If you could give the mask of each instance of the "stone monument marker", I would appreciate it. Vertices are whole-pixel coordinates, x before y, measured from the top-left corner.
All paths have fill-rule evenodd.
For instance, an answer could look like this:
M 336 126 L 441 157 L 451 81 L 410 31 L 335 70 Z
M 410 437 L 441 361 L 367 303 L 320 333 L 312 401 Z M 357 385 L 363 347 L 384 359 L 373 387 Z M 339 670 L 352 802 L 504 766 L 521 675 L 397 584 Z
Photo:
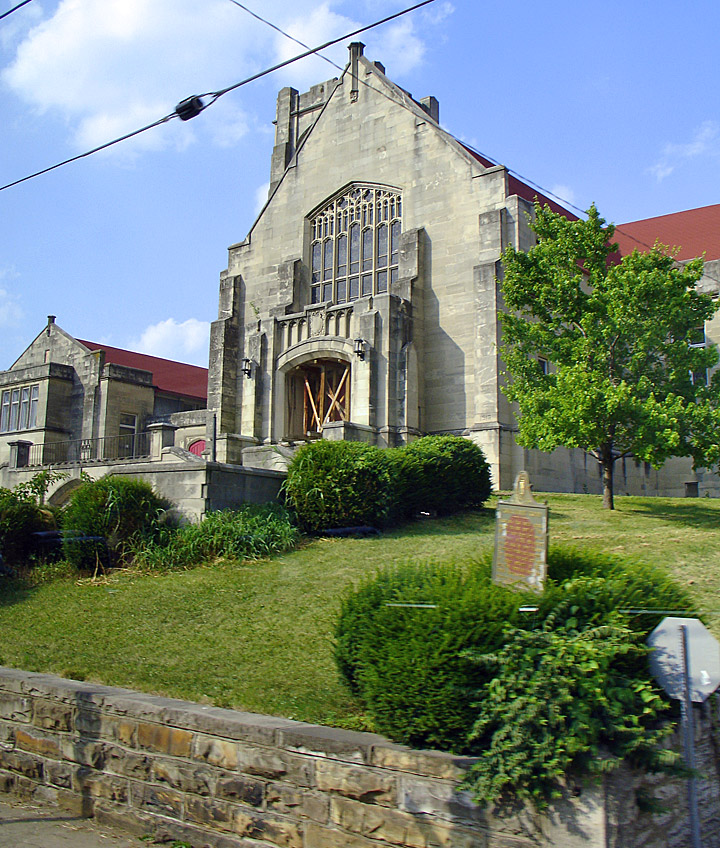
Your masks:
M 498 502 L 496 513 L 495 549 L 493 562 L 492 579 L 494 583 L 542 592 L 547 570 L 548 522 L 549 507 L 535 500 L 532 494 L 529 476 L 524 470 L 517 475 L 511 500 Z

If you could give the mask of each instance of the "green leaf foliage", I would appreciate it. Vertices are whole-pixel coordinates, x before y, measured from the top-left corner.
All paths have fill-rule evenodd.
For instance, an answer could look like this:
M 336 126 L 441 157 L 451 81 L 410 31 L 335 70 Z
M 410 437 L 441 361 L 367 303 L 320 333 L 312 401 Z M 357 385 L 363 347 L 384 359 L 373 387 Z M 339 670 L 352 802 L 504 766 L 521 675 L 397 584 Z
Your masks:
M 562 625 L 553 617 L 547 619 L 540 630 L 508 629 L 505 644 L 499 652 L 474 656 L 480 667 L 495 676 L 479 694 L 478 715 L 469 737 L 482 753 L 466 776 L 465 783 L 477 800 L 502 804 L 515 798 L 530 799 L 540 810 L 561 795 L 570 778 L 614 770 L 624 759 L 653 768 L 667 767 L 667 758 L 659 755 L 659 744 L 673 730 L 670 724 L 660 722 L 668 706 L 646 674 L 637 671 L 645 665 L 648 650 L 630 629 L 615 624 L 579 629 Z
M 324 529 L 364 526 L 381 527 L 387 520 L 391 502 L 391 483 L 386 452 L 374 446 L 357 442 L 317 440 L 299 449 L 291 461 L 283 490 L 287 505 L 293 510 L 302 529 L 309 532 L 318 532 Z
M 520 406 L 519 444 L 549 452 L 557 447 L 582 448 L 594 454 L 605 468 L 606 504 L 611 505 L 613 464 L 618 456 L 630 454 L 657 467 L 672 456 L 688 456 L 702 466 L 718 462 L 720 452 L 715 435 L 720 419 L 720 376 L 709 385 L 697 378 L 718 362 L 715 346 L 695 347 L 698 329 L 714 315 L 718 305 L 695 287 L 703 272 L 702 259 L 679 265 L 662 245 L 645 252 L 635 251 L 617 263 L 613 257 L 618 246 L 611 242 L 613 231 L 591 206 L 587 220 L 572 221 L 536 203 L 533 227 L 538 243 L 526 253 L 510 247 L 504 252 L 503 296 L 509 311 L 501 316 L 503 336 L 502 354 L 512 382 L 503 391 Z M 539 366 L 539 357 L 551 363 L 547 373 Z
M 450 515 L 462 510 L 481 506 L 491 494 L 490 469 L 481 448 L 469 439 L 460 436 L 441 435 L 422 437 L 403 447 L 387 451 L 394 483 L 394 514 L 397 519 L 411 518 L 421 512 L 440 515 Z
M 154 492 L 151 486 L 144 480 L 117 475 L 104 477 L 96 481 L 86 482 L 73 492 L 63 518 L 63 549 L 65 557 L 80 570 L 96 569 L 98 563 L 104 564 L 109 556 L 109 564 L 113 566 L 125 564 L 140 540 L 153 540 L 161 531 L 161 518 L 170 504 Z M 98 537 L 99 541 L 89 541 L 82 537 Z
M 422 747 L 436 747 L 460 753 L 486 753 L 489 731 L 471 733 L 493 680 L 502 678 L 503 665 L 486 658 L 500 656 L 509 644 L 522 638 L 515 631 L 553 634 L 556 630 L 569 637 L 588 631 L 609 633 L 620 665 L 611 672 L 631 681 L 639 703 L 655 690 L 650 683 L 643 649 L 637 647 L 663 616 L 637 616 L 621 611 L 643 607 L 692 612 L 693 606 L 687 594 L 658 568 L 588 551 L 553 546 L 548 559 L 549 579 L 542 595 L 518 592 L 491 583 L 490 560 L 472 563 L 424 565 L 409 564 L 376 574 L 351 592 L 343 601 L 335 635 L 335 659 L 344 681 L 363 702 L 377 730 L 400 742 Z M 582 661 L 584 669 L 605 677 L 610 657 L 599 659 L 593 652 L 603 649 L 594 644 Z M 494 789 L 483 783 L 476 786 L 477 797 L 495 800 Z M 546 706 L 564 716 L 566 693 L 558 689 L 558 702 Z M 532 723 L 537 705 L 528 701 L 522 720 Z M 538 606 L 537 613 L 519 612 L 523 605 Z M 564 668 L 563 673 L 571 678 L 579 666 Z M 607 677 L 613 692 L 623 689 Z M 506 721 L 515 721 L 515 713 L 508 709 Z M 547 779 L 552 770 L 542 773 L 541 782 Z M 422 604 L 431 606 L 394 606 L 398 604 Z M 559 733 L 565 719 L 554 725 Z M 576 686 L 570 679 L 561 686 Z
M 502 645 L 505 622 L 516 620 L 519 596 L 490 582 L 490 566 L 487 562 L 468 568 L 461 565 L 407 565 L 378 573 L 345 598 L 336 631 L 335 657 L 340 672 L 352 690 L 359 695 L 367 707 L 377 730 L 397 741 L 416 746 L 462 751 L 467 749 L 466 737 L 475 715 L 472 706 L 475 691 L 484 679 L 484 673 L 462 653 L 465 649 L 482 644 L 493 650 Z M 391 606 L 406 603 L 435 605 L 417 607 Z
M 32 496 L 23 490 L 19 491 L 0 488 L 0 554 L 7 565 L 24 565 L 34 550 L 33 533 L 44 529 L 44 516 Z

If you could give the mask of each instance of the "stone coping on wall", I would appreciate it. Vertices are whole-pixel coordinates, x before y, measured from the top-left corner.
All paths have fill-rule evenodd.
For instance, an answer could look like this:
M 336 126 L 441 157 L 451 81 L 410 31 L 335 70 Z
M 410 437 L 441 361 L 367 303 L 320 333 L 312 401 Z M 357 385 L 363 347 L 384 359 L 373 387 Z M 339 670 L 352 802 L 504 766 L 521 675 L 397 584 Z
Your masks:
M 523 808 L 503 817 L 476 805 L 458 783 L 471 760 L 436 751 L 413 750 L 374 734 L 342 730 L 276 717 L 240 712 L 50 675 L 0 667 L 0 791 L 45 801 L 155 839 L 186 840 L 195 848 L 486 848 L 606 846 L 606 823 L 601 791 L 591 790 L 558 806 L 553 815 L 541 817 Z

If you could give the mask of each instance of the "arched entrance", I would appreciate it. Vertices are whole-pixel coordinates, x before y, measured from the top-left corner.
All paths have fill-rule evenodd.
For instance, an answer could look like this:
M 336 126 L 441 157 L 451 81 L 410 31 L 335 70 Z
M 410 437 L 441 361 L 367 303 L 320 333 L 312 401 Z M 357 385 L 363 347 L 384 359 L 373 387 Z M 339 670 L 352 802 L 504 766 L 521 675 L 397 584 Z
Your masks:
M 350 421 L 350 365 L 346 361 L 337 359 L 318 359 L 298 366 L 289 373 L 287 379 L 287 402 L 288 406 L 287 427 L 287 438 L 321 438 L 324 426 L 331 422 Z

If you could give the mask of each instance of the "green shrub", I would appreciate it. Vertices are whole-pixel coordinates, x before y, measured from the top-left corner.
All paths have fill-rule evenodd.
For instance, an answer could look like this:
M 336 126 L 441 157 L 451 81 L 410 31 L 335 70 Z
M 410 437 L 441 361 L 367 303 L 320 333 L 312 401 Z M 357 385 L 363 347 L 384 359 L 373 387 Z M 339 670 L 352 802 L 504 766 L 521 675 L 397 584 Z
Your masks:
M 504 624 L 518 620 L 522 596 L 491 583 L 489 562 L 466 567 L 455 565 L 404 566 L 377 574 L 344 599 L 336 632 L 335 657 L 340 672 L 352 690 L 358 694 L 372 716 L 376 729 L 397 741 L 421 747 L 435 747 L 461 752 L 468 749 L 467 736 L 477 713 L 472 706 L 478 687 L 485 681 L 483 670 L 462 654 L 467 649 L 481 644 L 491 651 L 502 646 Z M 399 603 L 435 605 L 415 607 L 387 606 Z
M 299 449 L 291 461 L 283 490 L 286 502 L 294 512 L 302 529 L 311 533 L 333 528 L 367 526 L 379 527 L 386 522 L 390 505 L 391 489 L 386 452 L 373 446 L 357 442 L 318 440 Z
M 277 504 L 257 505 L 248 504 L 236 510 L 228 510 L 209 513 L 202 522 L 185 526 L 153 543 L 139 546 L 134 558 L 134 564 L 144 570 L 161 571 L 188 568 L 219 557 L 237 560 L 256 559 L 286 552 L 293 549 L 297 543 L 298 531 L 291 522 L 287 510 Z
M 35 544 L 32 534 L 43 529 L 45 523 L 43 514 L 33 498 L 25 492 L 0 488 L 0 552 L 6 565 L 24 565 L 35 551 Z
M 476 800 L 501 804 L 525 797 L 541 809 L 560 797 L 569 777 L 611 771 L 624 760 L 670 771 L 677 769 L 678 755 L 660 749 L 659 744 L 673 729 L 659 721 L 668 707 L 646 672 L 638 674 L 636 670 L 647 666 L 647 649 L 633 632 L 621 626 L 607 625 L 580 630 L 563 627 L 552 629 L 557 622 L 547 619 L 541 630 L 508 630 L 504 647 L 496 653 L 476 657 L 477 663 L 494 679 L 482 690 L 478 714 L 470 738 L 483 753 L 470 768 L 464 782 Z
M 169 504 L 154 492 L 151 486 L 145 480 L 120 476 L 107 476 L 96 481 L 86 482 L 73 492 L 63 517 L 63 549 L 66 559 L 81 570 L 93 569 L 108 559 L 111 566 L 126 564 L 129 556 L 141 540 L 151 540 L 158 537 L 161 530 L 161 518 Z M 78 537 L 99 537 L 101 541 L 88 541 Z
M 517 592 L 492 584 L 489 559 L 469 565 L 411 565 L 378 574 L 345 597 L 336 630 L 335 658 L 342 677 L 364 703 L 378 731 L 407 744 L 439 747 L 459 753 L 474 753 L 486 741 L 483 734 L 467 737 L 478 716 L 477 704 L 496 672 L 490 665 L 477 666 L 470 657 L 496 654 L 508 638 L 504 633 L 508 626 L 521 630 L 543 629 L 581 632 L 600 627 L 624 628 L 641 641 L 662 616 L 630 615 L 620 610 L 649 608 L 692 611 L 692 605 L 686 593 L 657 568 L 591 552 L 552 548 L 549 555 L 549 578 L 543 595 Z M 619 672 L 638 681 L 642 689 L 649 682 L 643 653 L 628 649 Z M 388 607 L 397 602 L 430 604 L 434 607 Z M 522 605 L 538 606 L 537 613 L 518 612 Z
M 465 509 L 482 506 L 491 494 L 490 470 L 481 448 L 469 439 L 459 436 L 426 436 L 391 452 L 390 462 L 394 481 L 394 498 L 395 514 L 398 519 L 410 518 L 421 512 L 440 515 L 449 515 Z

